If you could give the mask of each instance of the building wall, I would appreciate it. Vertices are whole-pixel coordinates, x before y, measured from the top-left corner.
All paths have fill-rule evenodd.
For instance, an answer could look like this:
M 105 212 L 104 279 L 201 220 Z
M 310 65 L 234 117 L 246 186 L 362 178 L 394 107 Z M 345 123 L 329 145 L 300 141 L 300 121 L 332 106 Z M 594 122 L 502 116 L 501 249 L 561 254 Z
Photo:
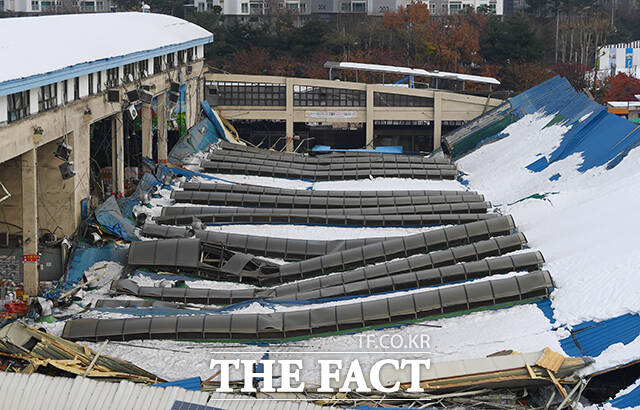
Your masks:
M 8 114 L 7 115 L 7 111 L 8 105 L 7 96 L 0 96 L 0 126 L 4 125 L 6 123 Z
M 7 96 L 0 96 L 0 182 L 4 183 L 12 194 L 11 198 L 0 204 L 0 217 L 12 222 L 22 221 L 22 203 L 20 174 L 21 154 L 35 148 L 37 153 L 38 203 L 38 222 L 41 229 L 55 231 L 58 236 L 72 234 L 80 219 L 80 202 L 90 194 L 90 155 L 89 130 L 92 123 L 120 113 L 123 107 L 119 104 L 108 103 L 104 97 L 107 78 L 106 71 L 101 71 L 102 93 L 97 93 L 97 73 L 93 73 L 93 95 L 89 95 L 88 75 L 79 76 L 80 99 L 74 101 L 74 78 L 67 79 L 67 92 L 68 100 L 64 102 L 64 80 L 55 84 L 57 91 L 57 106 L 45 112 L 39 112 L 38 98 L 40 87 L 29 90 L 29 116 L 14 123 L 7 123 Z M 193 67 L 191 75 L 186 75 L 186 64 L 171 70 L 171 78 L 179 78 L 178 71 L 182 72 L 186 80 L 187 125 L 192 126 L 197 120 L 200 102 L 204 97 L 202 74 L 204 66 L 204 47 L 200 46 L 195 51 L 196 61 L 187 63 Z M 63 162 L 52 154 L 63 139 L 73 147 L 72 155 L 76 176 L 63 181 L 58 167 Z M 166 93 L 168 87 L 167 76 L 164 72 L 141 79 L 142 85 L 149 85 L 155 94 Z M 120 80 L 125 72 L 120 66 L 119 70 Z M 149 63 L 149 69 L 153 70 L 153 59 Z M 35 129 L 43 131 L 35 133 Z
M 84 13 L 97 12 L 110 12 L 112 4 L 110 0 L 96 0 L 88 1 L 80 0 L 76 6 L 70 6 L 71 2 L 66 2 L 62 0 L 4 0 L 4 8 L 8 11 L 39 13 L 59 13 L 61 14 L 73 12 L 80 12 Z
M 623 73 L 636 78 L 640 78 L 640 41 L 627 44 L 621 44 L 604 46 L 598 50 L 598 73 L 601 78 L 605 78 L 609 76 L 615 76 L 616 74 Z

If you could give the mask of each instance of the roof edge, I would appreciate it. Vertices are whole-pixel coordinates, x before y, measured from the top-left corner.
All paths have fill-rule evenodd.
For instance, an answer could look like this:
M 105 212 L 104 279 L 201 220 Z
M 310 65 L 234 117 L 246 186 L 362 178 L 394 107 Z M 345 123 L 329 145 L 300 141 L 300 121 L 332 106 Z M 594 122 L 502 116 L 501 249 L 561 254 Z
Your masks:
M 33 75 L 32 76 L 0 82 L 0 96 L 8 95 L 28 90 L 49 84 L 55 83 L 84 75 L 117 67 L 134 62 L 156 57 L 173 52 L 213 42 L 213 33 L 211 35 L 181 43 L 161 47 L 154 49 L 141 51 L 120 56 L 107 58 L 78 64 L 45 73 Z

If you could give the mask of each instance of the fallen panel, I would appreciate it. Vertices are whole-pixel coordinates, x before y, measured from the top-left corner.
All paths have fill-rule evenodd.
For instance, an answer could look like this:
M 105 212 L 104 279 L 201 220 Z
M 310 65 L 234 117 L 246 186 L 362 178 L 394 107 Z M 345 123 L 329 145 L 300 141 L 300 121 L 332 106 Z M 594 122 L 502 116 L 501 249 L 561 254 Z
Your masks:
M 249 164 L 233 163 L 221 163 L 212 161 L 204 160 L 201 165 L 205 172 L 214 173 L 252 175 L 279 178 L 306 179 L 316 181 L 350 180 L 359 179 L 365 179 L 371 177 L 404 178 L 427 179 L 439 180 L 444 179 L 455 179 L 457 175 L 457 171 L 452 169 L 426 169 L 422 168 L 392 169 L 384 169 L 372 168 L 353 170 L 321 170 L 313 171 L 288 167 L 286 165 L 274 166 L 264 166 Z
M 426 246 L 428 253 L 419 250 L 406 253 L 414 255 L 404 258 L 369 266 L 364 266 L 383 260 L 393 259 L 376 253 L 381 247 L 376 246 L 384 243 L 374 244 L 378 249 L 354 249 L 365 252 L 359 256 L 350 250 L 311 259 L 305 261 L 281 265 L 279 271 L 274 273 L 261 275 L 259 280 L 261 284 L 278 283 L 283 283 L 320 276 L 354 267 L 362 267 L 362 270 L 344 271 L 345 278 L 350 277 L 362 278 L 363 270 L 370 277 L 390 275 L 456 264 L 456 263 L 480 260 L 488 257 L 502 255 L 520 249 L 527 242 L 525 236 L 521 233 L 493 238 L 467 245 L 459 246 L 441 250 L 429 251 L 430 247 Z M 342 279 L 344 284 L 355 280 Z
M 477 195 L 476 191 L 448 190 L 399 190 L 377 191 L 347 191 L 325 190 L 312 190 L 292 189 L 244 184 L 229 184 L 205 182 L 184 182 L 181 187 L 186 191 L 198 191 L 223 192 L 249 194 L 306 197 L 325 197 L 348 198 L 382 198 L 416 196 L 428 196 L 432 195 L 445 196 L 460 195 L 464 197 L 468 195 Z
M 447 248 L 446 253 L 429 259 L 436 266 L 470 260 L 475 260 L 520 248 L 527 241 L 523 234 L 510 235 L 515 226 L 511 216 L 497 216 L 489 220 L 433 230 L 403 237 L 398 237 L 305 260 L 281 265 L 273 265 L 260 260 L 254 260 L 248 255 L 229 251 L 217 260 L 209 263 L 206 257 L 200 256 L 197 264 L 192 258 L 187 266 L 187 271 L 195 272 L 206 271 L 208 277 L 216 276 L 222 279 L 279 283 L 323 275 L 328 273 L 356 268 L 383 261 L 387 261 Z M 184 240 L 200 245 L 209 258 L 214 258 L 222 247 L 210 243 L 211 251 L 206 243 L 200 244 L 200 239 L 171 239 L 163 241 L 143 241 L 131 245 L 129 265 L 151 267 L 155 268 L 170 267 L 177 269 L 185 269 L 173 259 L 157 255 L 158 242 L 168 242 L 162 246 L 178 248 Z M 478 242 L 469 248 L 461 245 Z M 169 250 L 166 255 L 174 255 L 177 251 Z M 491 238 L 503 235 L 509 235 L 503 238 Z M 144 252 L 141 256 L 133 253 Z
M 293 162 L 302 161 L 315 161 L 322 163 L 351 159 L 358 160 L 365 159 L 400 162 L 418 162 L 441 163 L 447 164 L 451 161 L 446 158 L 428 158 L 421 155 L 393 154 L 378 152 L 374 153 L 366 152 L 335 152 L 327 154 L 311 155 L 307 155 L 298 153 L 280 152 L 259 148 L 228 143 L 221 140 L 220 149 L 213 152 L 227 155 L 232 156 L 246 155 L 258 157 L 266 157 L 280 160 Z
M 437 268 L 418 270 L 406 273 L 391 272 L 386 275 L 386 270 L 365 268 L 348 272 L 281 285 L 270 288 L 231 290 L 192 288 L 162 288 L 138 285 L 130 279 L 122 279 L 112 282 L 111 291 L 118 294 L 125 294 L 165 301 L 211 305 L 225 305 L 258 298 L 290 301 L 295 300 L 309 300 L 371 294 L 439 285 L 517 271 L 535 271 L 545 262 L 540 252 L 531 252 L 466 263 L 454 264 Z M 127 306 L 153 306 L 148 301 L 104 301 L 99 307 L 119 307 L 125 302 Z
M 527 274 L 492 280 L 472 282 L 445 287 L 421 289 L 410 293 L 389 295 L 385 303 L 375 300 L 353 301 L 339 305 L 315 307 L 299 310 L 270 313 L 238 313 L 191 316 L 114 319 L 83 319 L 68 321 L 63 330 L 63 337 L 72 340 L 126 340 L 130 334 L 139 339 L 186 339 L 271 340 L 324 335 L 346 331 L 353 331 L 367 327 L 381 327 L 418 320 L 446 314 L 459 314 L 472 309 L 472 305 L 482 308 L 489 308 L 508 303 L 516 303 L 535 298 L 547 297 L 553 285 L 550 275 L 545 271 L 536 271 Z M 127 332 L 126 329 L 135 329 L 148 328 L 147 333 L 141 334 L 137 331 Z M 469 301 L 469 294 L 477 294 L 475 301 Z M 120 329 L 119 334 L 111 329 Z
M 417 206 L 465 203 L 483 203 L 485 198 L 481 195 L 470 194 L 464 195 L 435 195 L 413 196 L 377 197 L 326 197 L 256 194 L 247 194 L 228 192 L 219 192 L 184 190 L 184 191 L 172 191 L 171 198 L 178 203 L 186 203 L 212 205 L 252 207 L 279 208 L 332 209 L 386 207 Z
M 281 258 L 289 261 L 306 259 L 382 241 L 388 239 L 384 237 L 332 240 L 328 241 L 316 240 L 305 240 L 264 236 L 258 236 L 221 232 L 214 231 L 194 230 L 190 228 L 177 227 L 147 223 L 142 230 L 143 235 L 152 237 L 167 238 L 182 238 L 195 236 L 205 242 L 222 243 L 227 248 L 234 251 L 272 258 Z
M 225 246 L 218 244 L 203 242 L 199 239 L 185 238 L 135 242 L 130 245 L 128 259 L 128 266 L 133 267 L 144 267 L 159 270 L 167 270 L 192 274 L 209 278 L 217 278 L 221 279 L 229 277 L 235 280 L 244 280 L 255 281 L 260 271 L 268 272 L 277 271 L 278 265 L 249 255 L 228 250 Z
M 420 162 L 400 162 L 385 160 L 381 160 L 377 158 L 358 158 L 348 157 L 350 161 L 341 160 L 333 161 L 326 163 L 319 163 L 315 161 L 308 161 L 298 162 L 286 161 L 266 157 L 241 155 L 235 156 L 229 156 L 223 153 L 214 153 L 208 156 L 208 161 L 220 163 L 228 163 L 247 164 L 259 166 L 278 167 L 284 167 L 294 169 L 310 171 L 340 171 L 353 170 L 376 169 L 392 169 L 396 170 L 403 169 L 440 169 L 457 170 L 454 164 L 446 163 L 428 162 L 424 161 Z
M 440 225 L 463 224 L 478 221 L 494 219 L 500 217 L 496 214 L 431 214 L 423 215 L 419 214 L 411 215 L 350 215 L 328 214 L 298 215 L 294 214 L 282 215 L 259 214 L 252 211 L 247 211 L 242 213 L 224 214 L 207 214 L 176 216 L 157 216 L 153 220 L 160 224 L 177 225 L 190 225 L 195 222 L 200 222 L 210 225 L 241 224 L 293 224 L 316 225 L 347 226 L 369 226 L 373 227 L 392 226 L 427 226 Z
M 418 214 L 422 215 L 435 214 L 462 214 L 485 213 L 491 206 L 491 202 L 466 202 L 462 203 L 429 205 L 418 205 L 358 208 L 303 209 L 299 208 L 288 209 L 274 208 L 256 208 L 221 206 L 169 206 L 162 209 L 161 216 L 224 214 L 242 214 L 284 216 L 294 215 L 307 216 L 334 215 L 411 215 Z

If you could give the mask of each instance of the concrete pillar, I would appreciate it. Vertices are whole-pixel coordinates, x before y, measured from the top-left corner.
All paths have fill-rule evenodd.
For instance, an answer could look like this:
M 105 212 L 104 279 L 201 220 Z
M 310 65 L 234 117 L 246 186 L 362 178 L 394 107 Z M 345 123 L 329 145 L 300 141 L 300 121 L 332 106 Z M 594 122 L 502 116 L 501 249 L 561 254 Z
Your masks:
M 366 147 L 364 148 L 370 149 L 374 149 L 374 92 L 372 84 L 367 84 L 366 89 Z
M 442 126 L 442 96 L 440 92 L 434 92 L 434 119 L 433 123 L 434 127 L 433 132 L 433 150 L 437 150 L 441 146 Z
M 81 201 L 89 197 L 91 192 L 90 173 L 90 167 L 91 163 L 90 154 L 90 126 L 89 122 L 90 118 L 86 118 L 81 124 L 76 127 L 76 131 L 68 137 L 68 142 L 73 148 L 72 154 L 76 175 L 72 178 L 68 180 L 67 191 L 70 195 L 74 211 L 72 215 L 73 218 L 72 223 L 73 229 L 69 232 L 65 227 L 65 233 L 69 235 L 74 231 L 81 220 Z
M 294 150 L 293 138 L 294 136 L 294 106 L 293 102 L 294 98 L 293 79 L 291 78 L 286 78 L 286 135 L 285 133 L 286 141 L 286 151 L 291 152 Z
M 113 191 L 117 198 L 124 195 L 124 141 L 123 118 L 123 112 L 119 112 L 112 117 L 112 167 L 113 187 Z
M 22 202 L 22 223 L 24 287 L 24 294 L 30 296 L 37 296 L 39 283 L 38 272 L 38 217 L 37 186 L 37 154 L 34 148 L 21 155 Z
M 166 98 L 166 91 L 164 91 L 156 97 L 157 105 L 157 139 L 158 149 L 157 147 L 158 161 L 161 162 L 166 162 L 168 157 L 167 134 L 167 114 L 166 107 L 167 109 Z
M 153 147 L 152 114 L 151 105 L 143 103 L 141 112 L 142 134 L 142 156 L 147 157 L 153 159 Z

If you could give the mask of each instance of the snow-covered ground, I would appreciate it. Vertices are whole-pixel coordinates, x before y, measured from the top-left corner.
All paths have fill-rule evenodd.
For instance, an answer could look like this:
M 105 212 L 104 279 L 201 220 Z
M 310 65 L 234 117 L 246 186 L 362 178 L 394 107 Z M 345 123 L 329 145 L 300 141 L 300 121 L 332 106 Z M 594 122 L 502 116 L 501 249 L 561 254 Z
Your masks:
M 568 328 L 586 320 L 601 320 L 640 310 L 640 282 L 633 279 L 640 266 L 640 251 L 633 241 L 640 224 L 635 212 L 640 194 L 640 150 L 634 150 L 615 168 L 607 170 L 602 167 L 578 173 L 583 156 L 576 154 L 552 164 L 542 172 L 531 172 L 524 167 L 544 156 L 548 156 L 559 144 L 567 128 L 560 125 L 546 126 L 553 116 L 533 113 L 506 128 L 503 139 L 485 145 L 456 162 L 466 182 L 376 178 L 367 180 L 312 183 L 304 181 L 235 175 L 212 175 L 222 182 L 227 181 L 287 188 L 325 190 L 402 190 L 406 189 L 473 190 L 482 194 L 497 207 L 495 211 L 514 216 L 517 226 L 528 238 L 530 247 L 542 251 L 556 287 L 551 296 L 554 318 L 553 324 L 535 304 L 525 305 L 388 329 L 262 346 L 231 343 L 193 343 L 169 341 L 136 341 L 108 344 L 104 352 L 130 361 L 165 378 L 174 379 L 198 376 L 206 378 L 213 374 L 208 365 L 211 358 L 233 358 L 240 354 L 245 358 L 260 358 L 265 351 L 278 358 L 301 358 L 306 361 L 302 379 L 311 383 L 317 382 L 318 371 L 313 367 L 319 355 L 338 355 L 342 358 L 356 357 L 365 368 L 380 358 L 360 342 L 368 335 L 398 334 L 407 340 L 410 335 L 428 334 L 430 345 L 414 353 L 438 362 L 478 357 L 508 349 L 524 352 L 540 350 L 547 347 L 562 353 L 559 340 L 568 336 Z M 305 239 L 330 239 L 406 235 L 431 228 L 350 228 L 280 225 L 228 225 L 207 228 L 227 232 Z M 626 345 L 613 345 L 600 354 L 595 363 L 580 373 L 587 374 L 640 358 L 640 339 Z M 136 211 L 156 215 L 163 206 L 171 205 L 170 190 L 161 190 L 161 198 L 153 199 L 148 206 L 137 207 Z M 191 281 L 189 285 L 195 287 L 225 287 L 230 285 L 211 281 Z M 159 285 L 160 279 L 140 275 L 133 278 L 141 285 Z M 248 312 L 271 311 L 275 308 L 256 304 L 245 307 Z M 385 357 L 407 358 L 407 348 L 401 352 L 386 351 Z M 240 378 L 240 371 L 233 371 L 231 377 Z M 84 299 L 96 298 L 90 291 Z M 283 310 L 295 307 L 275 307 Z

